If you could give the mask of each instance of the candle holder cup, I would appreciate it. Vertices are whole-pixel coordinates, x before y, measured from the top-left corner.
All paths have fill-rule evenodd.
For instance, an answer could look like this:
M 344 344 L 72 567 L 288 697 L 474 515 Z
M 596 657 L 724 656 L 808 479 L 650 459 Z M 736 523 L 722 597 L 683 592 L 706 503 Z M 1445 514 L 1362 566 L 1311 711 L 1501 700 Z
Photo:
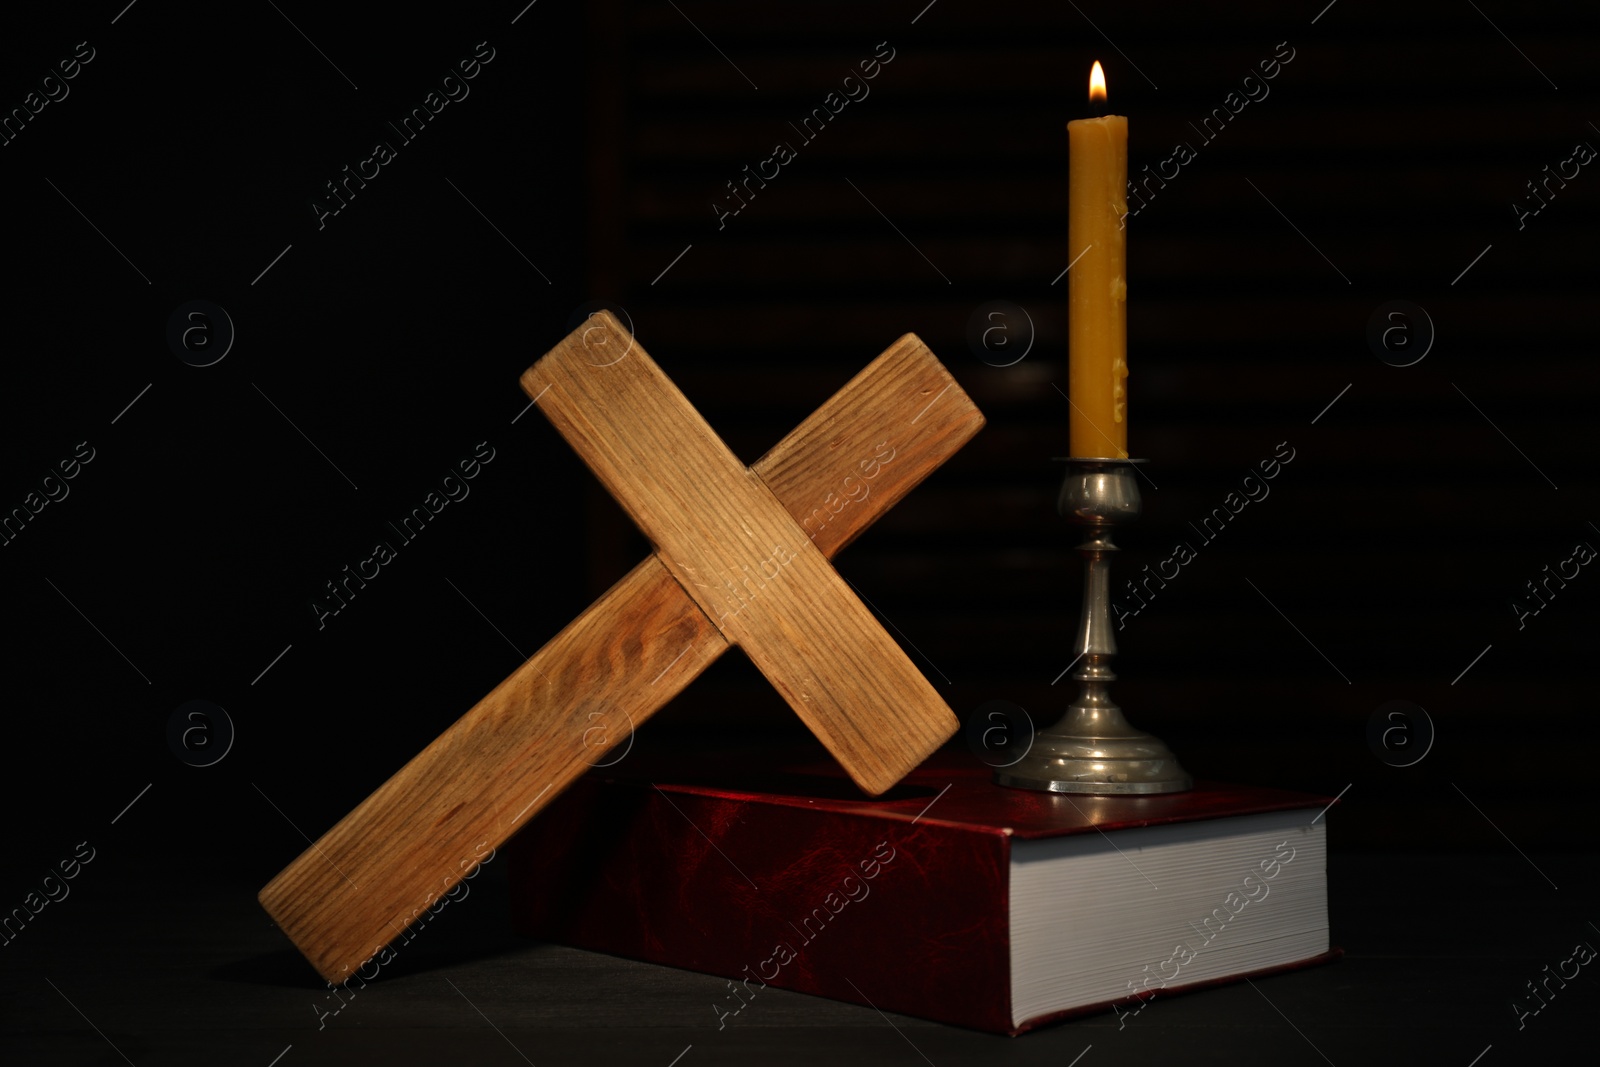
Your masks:
M 1109 683 L 1117 679 L 1109 664 L 1117 649 L 1110 618 L 1110 558 L 1117 550 L 1111 539 L 1113 525 L 1137 519 L 1141 505 L 1133 459 L 1070 458 L 1058 501 L 1058 513 L 1085 531 L 1084 541 L 1077 546 L 1085 561 L 1083 603 L 1075 645 L 1079 693 L 1060 720 L 1037 734 L 1025 756 L 994 773 L 998 785 L 1052 792 L 1103 795 L 1154 794 L 1186 791 L 1192 787 L 1192 780 L 1163 741 L 1132 726 L 1109 694 Z

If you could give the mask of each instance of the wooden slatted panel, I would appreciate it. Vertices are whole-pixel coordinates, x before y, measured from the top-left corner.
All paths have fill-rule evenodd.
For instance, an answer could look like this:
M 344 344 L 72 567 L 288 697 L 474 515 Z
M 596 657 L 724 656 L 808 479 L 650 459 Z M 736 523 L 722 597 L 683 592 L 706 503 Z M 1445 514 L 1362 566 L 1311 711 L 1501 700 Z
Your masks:
M 1046 716 L 1068 696 L 1050 682 L 1066 664 L 1078 586 L 1071 532 L 1052 512 L 1066 430 L 1063 285 L 1050 285 L 1067 263 L 1065 121 L 1081 112 L 1079 83 L 1092 58 L 1106 61 L 1117 109 L 1131 115 L 1131 171 L 1157 166 L 1185 138 L 1199 151 L 1130 223 L 1131 446 L 1149 459 L 1144 518 L 1120 535 L 1119 580 L 1153 565 L 1283 440 L 1297 459 L 1141 613 L 1123 635 L 1124 702 L 1138 721 L 1195 746 L 1186 763 L 1229 769 L 1233 730 L 1206 729 L 1255 701 L 1272 709 L 1293 758 L 1276 782 L 1337 787 L 1379 766 L 1360 739 L 1366 716 L 1384 700 L 1407 696 L 1462 724 L 1449 758 L 1456 774 L 1546 789 L 1541 779 L 1505 779 L 1490 714 L 1528 671 L 1544 686 L 1563 735 L 1592 738 L 1592 726 L 1565 711 L 1588 684 L 1582 672 L 1594 593 L 1578 581 L 1522 632 L 1509 602 L 1543 566 L 1566 557 L 1600 511 L 1588 426 L 1599 385 L 1588 299 L 1600 182 L 1585 171 L 1519 232 L 1510 203 L 1581 139 L 1600 146 L 1595 13 L 1553 3 L 1485 7 L 1434 4 L 1379 8 L 1346 0 L 1321 17 L 1260 2 L 1217 8 L 1157 3 L 1089 12 L 1125 60 L 1069 4 L 936 5 L 923 13 L 835 4 L 772 8 L 726 3 L 612 5 L 628 61 L 603 131 L 615 141 L 616 245 L 595 286 L 630 310 L 642 337 L 738 454 L 754 456 L 813 398 L 843 381 L 851 361 L 909 328 L 924 337 L 990 417 L 990 428 L 841 565 L 895 624 L 960 712 L 1005 695 Z M 1366 346 L 1368 316 L 1395 298 L 1424 305 L 1439 333 L 1430 357 L 1410 369 L 1383 365 Z M 1025 306 L 1037 331 L 1033 351 L 1016 367 L 987 368 L 967 346 L 969 316 L 997 297 Z M 862 101 L 851 103 L 808 145 L 789 128 L 885 39 L 897 51 Z M 1283 40 L 1296 51 L 1269 87 L 1208 143 L 1190 129 Z M 799 154 L 719 231 L 712 203 L 784 138 Z M 728 673 L 729 703 L 760 702 L 747 676 Z M 709 699 L 680 713 L 684 725 L 720 723 Z M 758 362 L 741 345 L 752 331 L 772 340 Z M 1448 683 L 1488 644 L 1495 647 L 1456 687 Z

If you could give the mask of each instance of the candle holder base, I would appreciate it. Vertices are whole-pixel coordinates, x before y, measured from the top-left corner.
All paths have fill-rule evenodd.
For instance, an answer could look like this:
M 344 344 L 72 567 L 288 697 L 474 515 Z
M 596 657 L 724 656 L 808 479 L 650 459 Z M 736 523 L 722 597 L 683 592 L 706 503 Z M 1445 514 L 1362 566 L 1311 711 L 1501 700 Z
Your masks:
M 1110 558 L 1117 550 L 1111 539 L 1112 525 L 1138 517 L 1141 503 L 1132 459 L 1071 459 L 1058 501 L 1059 514 L 1085 530 L 1085 538 L 1078 548 L 1085 561 L 1084 596 L 1076 645 L 1080 667 L 1073 677 L 1080 685 L 1079 695 L 1059 721 L 1038 734 L 1026 754 L 1014 763 L 996 770 L 994 780 L 998 785 L 1059 793 L 1106 795 L 1160 794 L 1190 790 L 1193 782 L 1164 741 L 1131 725 L 1109 695 L 1109 684 L 1117 678 L 1108 664 L 1117 651 L 1110 618 Z
M 997 770 L 993 779 L 998 785 L 1052 792 L 1103 795 L 1128 795 L 1179 792 L 1192 788 L 1192 780 L 1163 740 L 1129 725 L 1119 711 L 1113 716 L 1084 714 L 1073 708 L 1055 726 L 1039 734 L 1025 756 L 1012 765 Z

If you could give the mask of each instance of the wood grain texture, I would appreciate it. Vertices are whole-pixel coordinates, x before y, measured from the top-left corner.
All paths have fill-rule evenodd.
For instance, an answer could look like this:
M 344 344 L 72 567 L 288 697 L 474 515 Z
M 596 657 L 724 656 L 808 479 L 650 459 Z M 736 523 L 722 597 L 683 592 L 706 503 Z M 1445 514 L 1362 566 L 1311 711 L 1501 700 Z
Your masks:
M 280 873 L 258 895 L 263 906 L 319 972 L 330 981 L 347 981 L 360 965 L 392 941 L 545 804 L 602 757 L 607 747 L 669 700 L 695 677 L 688 649 L 697 648 L 712 661 L 727 643 L 656 559 L 649 556 Z
M 915 333 L 902 336 L 751 467 L 806 532 L 818 549 L 831 558 L 943 463 L 985 424 L 982 413 Z
M 616 339 L 628 336 L 616 320 L 601 312 L 593 329 L 575 331 L 523 375 L 524 388 L 655 546 L 656 554 L 728 639 L 739 645 L 859 786 L 875 795 L 888 789 L 955 733 L 959 723 L 946 704 L 759 477 L 740 462 L 635 339 L 625 352 Z
M 574 780 L 696 677 L 729 647 L 729 642 L 654 554 L 643 561 L 262 889 L 260 902 L 324 978 L 341 983 L 395 938 Z M 891 441 L 895 457 L 877 465 L 866 494 L 823 523 L 813 520 L 815 549 L 832 556 L 968 441 L 984 423 L 983 417 L 922 342 L 908 334 L 872 363 L 756 464 L 796 524 L 807 518 L 851 477 L 865 478 L 861 462 L 877 455 L 881 441 Z

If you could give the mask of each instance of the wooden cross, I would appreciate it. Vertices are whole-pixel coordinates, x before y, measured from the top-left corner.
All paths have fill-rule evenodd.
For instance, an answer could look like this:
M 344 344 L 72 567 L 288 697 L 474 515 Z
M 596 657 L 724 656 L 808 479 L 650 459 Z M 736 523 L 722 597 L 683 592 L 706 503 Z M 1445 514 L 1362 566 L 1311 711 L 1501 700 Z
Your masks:
M 752 467 L 743 466 L 618 320 L 604 312 L 590 318 L 522 375 L 523 387 L 654 544 L 656 550 L 265 886 L 259 901 L 324 978 L 341 983 L 401 933 L 622 737 L 621 729 L 595 733 L 595 720 L 640 724 L 737 643 L 865 791 L 875 796 L 892 786 L 956 732 L 958 720 L 827 561 L 975 435 L 985 418 L 916 335 L 904 335 Z

